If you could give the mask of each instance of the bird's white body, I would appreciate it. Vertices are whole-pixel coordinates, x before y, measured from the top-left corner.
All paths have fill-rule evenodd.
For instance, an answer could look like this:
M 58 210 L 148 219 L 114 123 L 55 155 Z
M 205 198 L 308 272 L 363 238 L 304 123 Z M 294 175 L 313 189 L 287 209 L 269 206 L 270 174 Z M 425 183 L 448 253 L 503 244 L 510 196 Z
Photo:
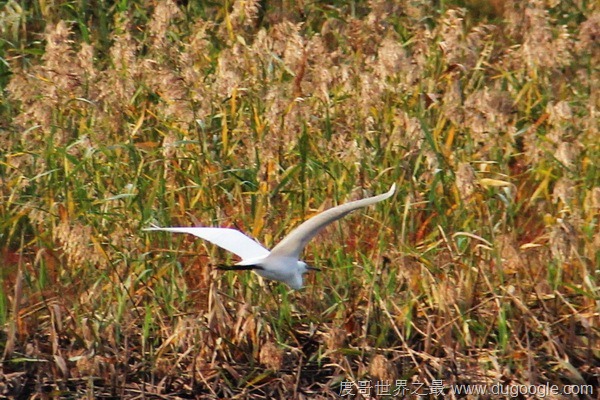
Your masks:
M 270 251 L 238 230 L 227 228 L 193 227 L 161 227 L 153 226 L 144 230 L 151 231 L 163 231 L 192 234 L 204 239 L 237 255 L 243 259 L 234 266 L 226 269 L 253 269 L 256 273 L 265 278 L 282 282 L 296 290 L 303 287 L 303 275 L 310 270 L 315 268 L 310 267 L 304 262 L 299 260 L 300 253 L 311 239 L 324 227 L 357 209 L 371 205 L 391 197 L 395 191 L 395 183 L 387 193 L 343 204 L 329 209 L 309 219 L 296 228 Z

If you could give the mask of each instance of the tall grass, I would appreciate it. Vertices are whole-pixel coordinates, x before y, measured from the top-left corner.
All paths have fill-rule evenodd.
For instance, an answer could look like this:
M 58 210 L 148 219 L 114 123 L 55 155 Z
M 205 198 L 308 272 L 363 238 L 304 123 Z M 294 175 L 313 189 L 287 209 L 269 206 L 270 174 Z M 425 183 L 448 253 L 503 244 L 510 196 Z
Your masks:
M 595 2 L 388 2 L 233 2 L 227 5 L 131 1 L 91 6 L 87 2 L 19 3 L 8 1 L 0 14 L 0 83 L 3 89 L 0 116 L 0 251 L 1 395 L 6 396 L 168 396 L 221 398 L 337 398 L 343 381 L 420 382 L 428 386 L 441 379 L 447 396 L 457 384 L 600 385 L 597 367 L 600 361 L 598 291 L 600 185 L 598 115 L 598 53 L 599 11 Z M 303 258 L 324 271 L 307 277 L 307 288 L 296 292 L 248 273 L 219 273 L 213 265 L 234 260 L 229 253 L 189 236 L 142 232 L 150 224 L 236 227 L 271 247 L 299 223 L 327 207 L 387 190 L 394 182 L 399 188 L 393 199 L 351 215 L 330 227 L 307 247 Z

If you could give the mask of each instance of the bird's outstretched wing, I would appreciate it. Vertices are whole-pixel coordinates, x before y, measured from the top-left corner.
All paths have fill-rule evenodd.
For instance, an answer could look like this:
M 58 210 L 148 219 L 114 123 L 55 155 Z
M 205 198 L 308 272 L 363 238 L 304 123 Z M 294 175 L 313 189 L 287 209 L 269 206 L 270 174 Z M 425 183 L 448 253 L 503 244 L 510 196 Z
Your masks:
M 331 208 L 311 218 L 303 223 L 295 229 L 272 249 L 271 256 L 276 257 L 291 257 L 298 258 L 301 252 L 309 241 L 322 229 L 329 224 L 343 217 L 349 213 L 359 208 L 368 206 L 384 200 L 392 196 L 395 191 L 395 183 L 387 193 L 376 196 L 347 203 Z
M 237 230 L 228 228 L 196 227 L 160 227 L 154 226 L 144 229 L 146 231 L 163 231 L 179 233 L 186 233 L 194 235 L 210 242 L 241 257 L 243 260 L 255 258 L 266 257 L 270 252 L 265 248 L 254 240 Z

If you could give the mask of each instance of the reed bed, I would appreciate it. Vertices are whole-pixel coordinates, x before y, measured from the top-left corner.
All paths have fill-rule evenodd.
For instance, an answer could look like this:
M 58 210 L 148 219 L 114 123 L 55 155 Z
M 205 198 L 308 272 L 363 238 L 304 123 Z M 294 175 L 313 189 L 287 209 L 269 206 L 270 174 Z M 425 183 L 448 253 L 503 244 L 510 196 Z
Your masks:
M 118 2 L 59 1 L 2 2 L 0 13 L 0 307 L 0 396 L 7 398 L 341 398 L 348 389 L 358 398 L 394 396 L 375 392 L 375 383 L 391 382 L 390 391 L 403 386 L 432 398 L 434 386 L 448 398 L 490 398 L 455 392 L 462 385 L 553 385 L 594 389 L 579 398 L 597 398 L 600 385 L 599 301 L 600 229 L 599 117 L 600 13 L 597 1 L 574 1 L 273 1 L 189 2 L 129 0 Z M 216 272 L 215 265 L 236 260 L 230 254 L 193 237 L 141 231 L 149 225 L 236 227 L 270 248 L 299 223 L 329 206 L 386 191 L 395 182 L 398 188 L 394 198 L 345 217 L 308 245 L 303 258 L 324 271 L 308 276 L 306 288 L 297 292 L 249 273 Z

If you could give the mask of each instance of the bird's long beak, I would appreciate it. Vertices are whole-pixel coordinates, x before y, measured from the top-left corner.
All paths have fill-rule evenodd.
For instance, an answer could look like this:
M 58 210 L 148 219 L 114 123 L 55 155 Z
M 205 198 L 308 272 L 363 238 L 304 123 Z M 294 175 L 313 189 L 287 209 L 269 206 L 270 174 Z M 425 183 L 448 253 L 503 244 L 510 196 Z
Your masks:
M 319 268 L 307 266 L 306 269 L 308 270 L 319 271 L 320 273 L 321 269 Z

